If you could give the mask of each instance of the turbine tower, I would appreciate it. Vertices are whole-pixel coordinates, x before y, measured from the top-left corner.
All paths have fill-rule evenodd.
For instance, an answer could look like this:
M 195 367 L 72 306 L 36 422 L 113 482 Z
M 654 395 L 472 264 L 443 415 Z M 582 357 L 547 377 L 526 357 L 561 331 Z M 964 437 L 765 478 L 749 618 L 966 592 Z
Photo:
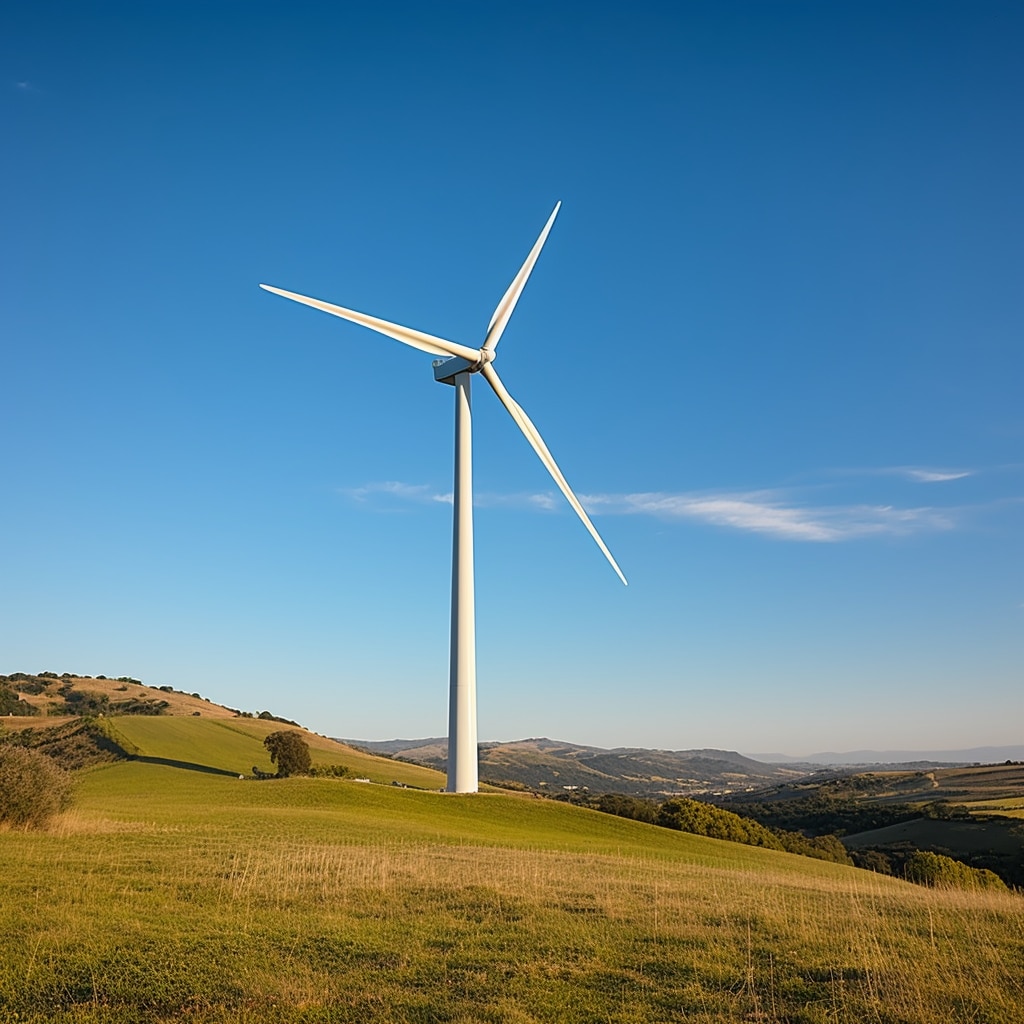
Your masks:
M 448 758 L 447 792 L 477 793 L 478 772 L 475 648 L 475 611 L 473 555 L 471 378 L 476 372 L 482 375 L 525 437 L 624 585 L 625 577 L 554 460 L 536 427 L 504 386 L 493 365 L 498 344 L 543 247 L 560 207 L 559 201 L 519 271 L 494 311 L 482 346 L 478 350 L 349 309 L 264 284 L 262 289 L 348 320 L 437 357 L 433 363 L 435 380 L 455 387 L 455 448 Z

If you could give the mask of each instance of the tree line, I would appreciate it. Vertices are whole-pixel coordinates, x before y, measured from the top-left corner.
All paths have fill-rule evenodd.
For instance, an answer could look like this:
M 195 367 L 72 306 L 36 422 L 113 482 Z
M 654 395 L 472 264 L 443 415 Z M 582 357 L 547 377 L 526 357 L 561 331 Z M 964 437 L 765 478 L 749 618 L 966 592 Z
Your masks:
M 841 842 L 834 836 L 809 837 L 796 832 L 769 828 L 733 812 L 691 798 L 675 797 L 660 803 L 647 799 L 617 794 L 604 794 L 585 800 L 586 805 L 600 811 L 698 835 L 781 851 L 796 853 L 818 859 L 849 865 L 853 863 Z
M 596 797 L 577 797 L 572 801 L 599 811 L 697 835 L 782 851 L 900 876 L 918 884 L 947 888 L 1006 889 L 1006 884 L 998 874 L 985 868 L 974 867 L 939 853 L 909 849 L 896 856 L 889 856 L 875 850 L 847 851 L 836 833 L 810 834 L 766 825 L 754 819 L 695 799 L 675 797 L 660 803 L 647 799 L 617 794 L 604 794 Z M 935 817 L 954 817 L 959 809 L 932 804 L 929 809 Z M 797 812 L 784 818 L 789 821 L 803 820 Z M 744 811 L 749 807 L 777 807 L 773 805 L 744 805 Z M 815 810 L 813 816 L 818 826 L 822 823 Z M 774 811 L 769 817 L 783 818 Z M 913 816 L 922 817 L 919 810 Z

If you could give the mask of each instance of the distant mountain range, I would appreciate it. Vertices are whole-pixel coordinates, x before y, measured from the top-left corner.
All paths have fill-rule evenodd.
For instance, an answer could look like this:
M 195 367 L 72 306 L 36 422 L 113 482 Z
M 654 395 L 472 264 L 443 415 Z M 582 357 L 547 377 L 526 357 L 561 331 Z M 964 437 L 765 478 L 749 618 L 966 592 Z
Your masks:
M 1024 746 L 983 747 L 960 750 L 912 750 L 828 752 L 800 758 L 779 754 L 744 755 L 733 751 L 706 749 L 672 751 L 641 748 L 602 748 L 543 738 L 534 738 L 510 742 L 480 744 L 480 777 L 482 782 L 556 792 L 586 790 L 592 793 L 613 792 L 659 799 L 672 795 L 738 795 L 794 781 L 824 771 L 834 774 L 836 769 L 881 768 L 925 769 L 937 766 L 1024 760 Z M 434 738 L 379 741 L 347 739 L 340 741 L 377 754 L 446 770 L 447 738 Z
M 750 754 L 751 758 L 767 763 L 818 766 L 845 766 L 884 765 L 929 762 L 936 762 L 957 764 L 990 763 L 1024 760 L 1024 745 L 978 747 L 955 750 L 860 750 L 844 752 L 822 752 L 800 757 L 774 753 L 764 753 Z
M 509 743 L 480 743 L 480 779 L 491 784 L 545 789 L 553 793 L 563 791 L 615 792 L 661 799 L 678 794 L 724 794 L 750 791 L 807 776 L 809 769 L 760 762 L 735 752 L 711 749 L 674 751 L 627 748 L 606 749 L 535 737 Z M 382 741 L 346 740 L 341 741 L 374 753 L 445 770 L 447 755 L 447 738 L 439 737 L 426 739 Z

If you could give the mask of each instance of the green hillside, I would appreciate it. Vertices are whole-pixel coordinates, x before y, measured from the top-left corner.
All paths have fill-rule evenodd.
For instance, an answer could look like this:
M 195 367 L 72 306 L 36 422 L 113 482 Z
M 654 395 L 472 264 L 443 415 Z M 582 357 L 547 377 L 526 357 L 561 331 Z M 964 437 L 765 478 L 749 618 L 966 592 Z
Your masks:
M 187 767 L 235 776 L 251 774 L 254 766 L 270 774 L 274 770 L 263 741 L 266 736 L 283 728 L 294 728 L 275 721 L 250 718 L 136 717 L 123 716 L 107 720 L 106 729 L 129 752 L 145 758 L 178 762 L 178 767 Z M 444 776 L 429 768 L 370 755 L 299 728 L 312 751 L 314 765 L 342 764 L 350 768 L 353 775 L 376 782 L 394 782 L 419 788 L 438 789 L 444 786 Z
M 260 762 L 263 736 L 278 724 L 255 720 L 154 716 L 112 722 L 140 758 L 95 766 L 80 772 L 75 806 L 47 832 L 2 832 L 0 1021 L 116 1024 L 336 1022 L 622 1022 L 648 1021 L 932 1024 L 936 1021 L 1017 1024 L 1024 997 L 1020 956 L 1024 941 L 1024 901 L 1013 894 L 931 890 L 839 865 L 684 834 L 551 801 L 503 794 L 456 796 L 388 784 L 404 768 L 437 784 L 437 773 L 371 758 L 379 785 L 327 778 L 239 779 L 235 773 Z M 345 748 L 309 734 L 317 759 L 349 756 Z

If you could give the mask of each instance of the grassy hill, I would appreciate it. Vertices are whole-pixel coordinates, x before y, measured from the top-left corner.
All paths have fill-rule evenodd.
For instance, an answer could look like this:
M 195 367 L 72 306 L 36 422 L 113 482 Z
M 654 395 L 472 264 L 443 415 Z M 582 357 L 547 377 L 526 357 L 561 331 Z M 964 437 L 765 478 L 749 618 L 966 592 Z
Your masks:
M 152 688 L 134 679 L 112 679 L 49 674 L 36 676 L 18 673 L 0 681 L 28 714 L 6 716 L 0 720 L 0 735 L 29 730 L 79 753 L 84 745 L 81 732 L 102 733 L 123 755 L 174 767 L 234 777 L 253 773 L 253 767 L 270 774 L 274 769 L 262 740 L 270 733 L 286 727 L 301 732 L 312 753 L 314 765 L 346 765 L 353 776 L 376 782 L 394 782 L 404 786 L 438 789 L 444 786 L 444 776 L 423 766 L 378 757 L 317 734 L 264 712 L 262 718 L 221 706 L 195 693 L 190 694 L 165 686 Z M 111 761 L 109 748 L 92 761 Z M 72 758 L 73 768 L 89 758 Z M 87 715 L 91 728 L 81 729 Z
M 441 777 L 429 769 L 371 757 L 307 733 L 317 760 L 338 759 L 383 785 L 317 777 L 256 781 L 236 777 L 265 758 L 261 739 L 280 722 L 191 714 L 118 717 L 108 721 L 136 757 L 81 770 L 75 805 L 47 833 L 2 832 L 0 1021 L 88 1024 L 391 1022 L 643 1022 L 647 1021 L 932 1024 L 936 1021 L 1017 1024 L 1023 999 L 1024 901 L 1012 894 L 931 890 L 850 868 L 688 835 L 551 801 L 506 794 L 459 796 L 438 793 Z M 418 789 L 393 787 L 400 771 Z

